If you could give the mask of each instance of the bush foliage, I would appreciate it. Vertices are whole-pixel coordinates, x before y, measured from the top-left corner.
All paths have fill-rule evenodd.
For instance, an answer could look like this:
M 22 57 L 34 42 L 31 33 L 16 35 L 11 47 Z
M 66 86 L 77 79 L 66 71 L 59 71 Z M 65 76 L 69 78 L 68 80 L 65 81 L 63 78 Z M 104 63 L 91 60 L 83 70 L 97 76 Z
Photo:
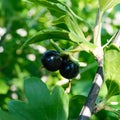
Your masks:
M 96 1 L 86 0 L 25 0 L 1 0 L 0 3 L 0 69 L 0 119 L 3 120 L 42 120 L 77 120 L 82 107 L 84 104 L 92 84 L 98 65 L 93 53 L 98 44 L 98 41 L 101 42 L 101 46 L 104 50 L 104 73 L 105 81 L 100 91 L 96 101 L 96 105 L 100 110 L 89 119 L 94 120 L 118 120 L 120 117 L 120 69 L 119 58 L 120 60 L 120 49 L 111 43 L 117 31 L 120 27 L 120 4 L 119 0 L 100 0 Z M 66 88 L 68 87 L 69 81 L 60 75 L 58 71 L 54 72 L 50 72 L 44 68 L 41 62 L 41 57 L 46 50 L 56 50 L 63 54 L 69 55 L 71 60 L 80 65 L 80 71 L 79 75 L 71 80 L 71 88 L 69 93 L 65 93 Z M 97 43 L 95 42 L 94 29 L 97 22 L 99 26 L 102 22 L 102 26 L 96 34 Z M 101 19 L 96 17 L 98 9 L 99 5 L 100 15 Z M 100 31 L 101 41 L 98 38 Z

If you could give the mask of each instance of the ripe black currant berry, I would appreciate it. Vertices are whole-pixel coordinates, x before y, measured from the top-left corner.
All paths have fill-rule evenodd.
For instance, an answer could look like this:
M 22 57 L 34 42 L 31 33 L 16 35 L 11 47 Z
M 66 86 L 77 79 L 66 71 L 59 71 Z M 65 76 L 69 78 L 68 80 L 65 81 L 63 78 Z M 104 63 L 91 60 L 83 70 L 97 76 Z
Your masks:
M 67 56 L 64 60 L 63 58 L 62 64 L 60 70 L 60 74 L 64 77 L 68 79 L 72 79 L 72 78 L 76 77 L 79 72 L 79 66 L 70 60 L 68 60 Z
M 61 58 L 59 53 L 57 51 L 51 50 L 49 50 L 45 52 L 42 57 L 41 60 L 42 63 L 45 68 L 50 71 L 57 71 L 60 67 L 62 62 L 62 58 Z

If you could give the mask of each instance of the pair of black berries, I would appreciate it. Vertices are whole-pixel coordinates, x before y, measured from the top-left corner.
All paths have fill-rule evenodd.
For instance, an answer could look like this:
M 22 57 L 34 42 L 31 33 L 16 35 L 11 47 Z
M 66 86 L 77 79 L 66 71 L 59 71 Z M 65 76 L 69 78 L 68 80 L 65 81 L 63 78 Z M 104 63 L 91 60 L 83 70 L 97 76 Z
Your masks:
M 79 72 L 79 66 L 69 59 L 70 58 L 66 55 L 61 56 L 60 53 L 54 50 L 49 50 L 45 52 L 42 56 L 41 60 L 43 65 L 47 70 L 51 71 L 55 71 L 59 70 L 61 75 L 66 78 L 68 79 L 72 79 L 72 78 L 76 77 Z

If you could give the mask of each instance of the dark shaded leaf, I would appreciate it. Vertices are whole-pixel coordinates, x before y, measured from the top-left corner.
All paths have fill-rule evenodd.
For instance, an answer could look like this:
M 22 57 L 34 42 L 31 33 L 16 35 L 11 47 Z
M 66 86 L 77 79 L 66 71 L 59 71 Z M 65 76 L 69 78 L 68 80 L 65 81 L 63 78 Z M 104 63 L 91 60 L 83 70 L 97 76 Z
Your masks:
M 108 90 L 107 98 L 111 97 L 112 96 L 120 94 L 120 88 L 118 84 L 113 80 L 107 80 L 106 83 Z
M 6 112 L 2 110 L 0 110 L 0 120 L 26 120 L 18 116 L 14 115 L 11 113 Z
M 77 120 L 80 112 L 85 102 L 86 98 L 85 96 L 79 95 L 75 95 L 77 96 L 73 96 L 71 99 L 69 105 L 70 103 L 69 108 L 69 120 L 77 119 L 75 120 Z
M 9 112 L 0 111 L 0 116 L 1 120 L 7 120 L 11 118 L 11 120 L 49 120 L 67 120 L 68 116 L 68 105 L 69 103 L 67 93 L 66 95 L 63 89 L 59 87 L 55 87 L 51 95 L 47 87 L 40 79 L 34 77 L 30 78 L 27 78 L 25 81 L 25 91 L 27 98 L 27 102 L 15 101 L 14 100 L 10 101 L 8 105 L 9 111 Z

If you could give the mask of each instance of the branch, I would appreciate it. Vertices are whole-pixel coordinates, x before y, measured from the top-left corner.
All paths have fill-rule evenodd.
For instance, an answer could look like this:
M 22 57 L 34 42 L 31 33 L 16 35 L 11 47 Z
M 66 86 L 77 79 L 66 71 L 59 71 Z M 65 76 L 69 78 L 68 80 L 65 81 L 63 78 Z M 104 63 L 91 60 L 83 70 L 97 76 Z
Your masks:
M 93 109 L 94 109 L 95 103 L 96 100 L 99 92 L 104 80 L 103 69 L 103 59 L 100 59 L 98 62 L 98 67 L 94 80 L 93 84 L 90 91 L 87 99 L 85 104 L 82 109 L 78 120 L 89 120 L 90 116 L 91 117 Z
M 103 54 L 98 54 L 99 56 L 97 57 L 98 63 L 98 67 L 94 80 L 93 84 L 90 91 L 88 95 L 88 97 L 85 104 L 82 109 L 79 117 L 78 120 L 89 120 L 90 116 L 91 117 L 95 104 L 95 102 L 99 93 L 101 87 L 104 81 L 103 68 Z M 120 29 L 119 29 L 112 43 L 118 47 L 120 47 Z M 97 56 L 98 51 L 97 50 L 95 56 Z

